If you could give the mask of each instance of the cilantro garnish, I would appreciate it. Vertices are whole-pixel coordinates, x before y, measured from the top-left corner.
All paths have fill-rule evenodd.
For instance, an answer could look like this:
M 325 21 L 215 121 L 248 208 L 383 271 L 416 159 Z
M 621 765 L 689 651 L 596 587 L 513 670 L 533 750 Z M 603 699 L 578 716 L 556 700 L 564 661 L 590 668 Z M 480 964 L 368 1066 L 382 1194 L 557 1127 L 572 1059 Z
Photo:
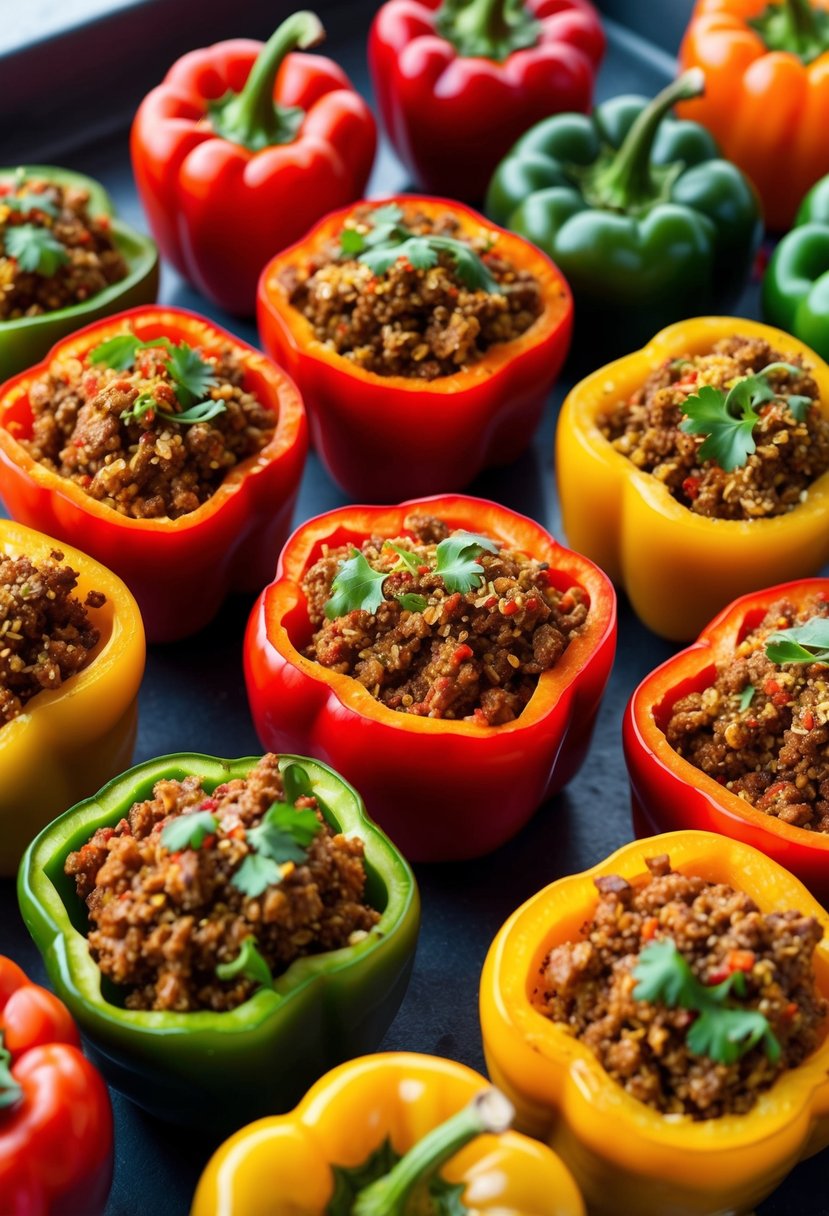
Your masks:
M 59 212 L 56 205 L 45 193 L 27 191 L 18 195 L 7 195 L 0 197 L 0 205 L 4 205 L 10 209 L 22 213 L 26 213 L 37 210 L 57 219 Z
M 766 656 L 774 663 L 780 665 L 794 663 L 829 663 L 829 617 L 821 617 L 815 616 L 801 625 L 776 631 L 769 636 L 766 643 Z
M 238 956 L 232 962 L 216 964 L 215 973 L 220 980 L 230 980 L 240 975 L 262 986 L 270 987 L 273 982 L 273 977 L 266 961 L 259 951 L 256 939 L 252 934 L 243 940 Z
M 326 603 L 324 609 L 325 616 L 329 619 L 335 619 L 352 611 L 362 610 L 375 614 L 384 599 L 383 584 L 390 572 L 374 570 L 360 551 L 353 547 L 350 558 L 341 562 L 332 584 L 332 594 Z
M 281 866 L 287 862 L 302 864 L 306 860 L 308 848 L 322 826 L 314 810 L 310 808 L 296 808 L 295 799 L 310 792 L 311 787 L 307 776 L 300 766 L 290 765 L 282 772 L 287 802 L 274 802 L 263 817 L 261 823 L 247 832 L 247 842 L 252 851 L 248 854 L 230 881 L 249 898 L 259 896 L 270 886 L 279 884 L 282 879 Z
M 153 393 L 146 392 L 139 395 L 130 407 L 122 411 L 120 415 L 121 420 L 127 422 L 141 421 L 146 415 L 152 413 L 154 416 L 176 424 L 190 424 L 209 420 L 225 411 L 226 407 L 224 402 L 211 400 L 201 402 L 187 410 L 174 414 L 161 409 Z
M 768 365 L 759 372 L 742 378 L 727 391 L 707 385 L 688 397 L 680 407 L 687 417 L 679 426 L 684 433 L 705 435 L 706 439 L 699 449 L 699 457 L 704 460 L 711 459 L 727 472 L 743 467 L 756 448 L 753 431 L 760 419 L 755 407 L 774 399 L 775 393 L 768 380 L 768 374 L 782 370 L 791 375 L 801 374 L 802 369 L 791 364 L 776 362 Z M 787 406 L 798 421 L 803 421 L 813 402 L 811 398 L 793 394 L 787 401 Z
M 404 610 L 412 612 L 424 612 L 428 604 L 427 598 L 421 595 L 414 593 L 404 593 L 394 597 Z
M 436 571 L 442 578 L 447 589 L 452 592 L 466 593 L 481 586 L 483 582 L 483 567 L 477 559 L 485 551 L 492 553 L 498 553 L 498 545 L 488 538 L 480 535 L 464 531 L 460 531 L 438 543 L 436 550 Z
M 755 686 L 750 683 L 743 688 L 740 696 L 739 705 L 740 712 L 743 712 L 749 708 L 756 692 Z
M 69 261 L 69 255 L 67 249 L 53 234 L 48 228 L 33 224 L 26 223 L 7 228 L 3 236 L 5 252 L 8 257 L 16 259 L 21 269 L 47 277 L 55 274 L 59 267 Z
M 411 573 L 416 574 L 419 570 L 421 566 L 425 564 L 421 556 L 404 547 L 399 545 L 392 541 L 387 540 L 384 546 L 391 549 L 398 555 L 399 561 L 392 570 L 406 570 Z
M 124 422 L 138 422 L 150 413 L 169 422 L 188 425 L 209 420 L 226 411 L 226 404 L 220 400 L 199 400 L 219 383 L 213 366 L 196 350 L 184 342 L 175 345 L 166 337 L 144 342 L 131 333 L 117 335 L 91 350 L 88 355 L 90 364 L 106 366 L 119 371 L 131 370 L 134 366 L 137 353 L 142 349 L 163 348 L 167 357 L 163 364 L 172 381 L 176 396 L 183 409 L 178 413 L 170 413 L 160 408 L 152 392 L 141 393 L 129 409 L 122 411 L 120 417 Z
M 647 946 L 641 951 L 638 962 L 632 973 L 638 982 L 632 993 L 635 1000 L 661 1003 L 670 1008 L 683 1008 L 698 1014 L 685 1037 L 688 1048 L 694 1055 L 704 1055 L 718 1063 L 733 1064 L 756 1045 L 761 1042 L 770 1062 L 777 1063 L 781 1054 L 781 1047 L 767 1019 L 758 1011 L 726 1005 L 725 1001 L 734 996 L 743 997 L 746 991 L 745 975 L 739 970 L 720 983 L 712 986 L 701 984 L 672 940 L 666 939 Z
M 13 1106 L 22 1098 L 22 1088 L 11 1073 L 11 1053 L 5 1048 L 4 1033 L 0 1028 L 0 1110 Z
M 278 885 L 282 879 L 281 868 L 274 860 L 256 853 L 251 853 L 246 856 L 241 865 L 232 878 L 232 884 L 248 898 L 254 898 L 260 895 L 270 886 Z
M 206 837 L 216 832 L 218 824 L 214 815 L 207 811 L 196 811 L 178 816 L 168 822 L 163 829 L 161 835 L 161 845 L 171 852 L 177 852 L 187 849 L 199 849 Z
M 198 351 L 183 341 L 176 345 L 166 346 L 169 356 L 166 367 L 168 373 L 175 382 L 177 395 L 182 405 L 186 407 L 192 403 L 201 400 L 210 389 L 217 386 L 218 382 L 213 365 L 206 361 Z

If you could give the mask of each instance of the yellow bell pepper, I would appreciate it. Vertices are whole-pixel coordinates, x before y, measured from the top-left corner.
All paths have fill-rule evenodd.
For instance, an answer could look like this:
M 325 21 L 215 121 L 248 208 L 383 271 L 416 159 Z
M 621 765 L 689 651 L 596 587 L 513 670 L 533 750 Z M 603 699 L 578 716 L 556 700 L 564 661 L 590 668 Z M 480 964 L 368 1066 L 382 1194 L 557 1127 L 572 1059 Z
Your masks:
M 559 419 L 556 443 L 556 472 L 565 533 L 571 546 L 601 566 L 627 593 L 638 616 L 652 630 L 675 641 L 693 638 L 721 608 L 738 596 L 766 586 L 815 574 L 829 558 L 829 473 L 824 474 L 811 485 L 804 501 L 782 516 L 745 521 L 713 519 L 696 514 L 677 501 L 663 483 L 614 450 L 597 425 L 597 418 L 641 387 L 648 374 L 668 360 L 709 351 L 717 340 L 736 334 L 765 339 L 787 360 L 800 354 L 818 384 L 821 410 L 829 417 L 829 366 L 795 337 L 769 326 L 744 318 L 704 317 L 678 323 L 660 331 L 647 346 L 596 371 L 578 383 L 565 400 Z
M 137 696 L 144 669 L 145 643 L 143 626 L 137 604 L 123 582 L 106 568 L 70 546 L 14 522 L 0 518 L 0 552 L 9 557 L 29 556 L 33 561 L 45 561 L 54 549 L 64 554 L 65 562 L 79 574 L 76 594 L 82 601 L 91 589 L 104 593 L 107 602 L 93 614 L 101 636 L 87 666 L 55 689 L 40 692 L 27 703 L 23 713 L 0 727 L 0 875 L 13 875 L 28 843 L 48 822 L 130 765 L 137 731 Z
M 444 1193 L 456 1187 L 470 1216 L 584 1216 L 584 1205 L 569 1171 L 546 1146 L 505 1129 L 513 1113 L 509 1103 L 476 1072 L 458 1063 L 426 1055 L 391 1053 L 359 1058 L 334 1069 L 315 1084 L 291 1114 L 259 1120 L 233 1135 L 213 1155 L 200 1179 L 190 1216 L 397 1216 L 427 1209 L 419 1205 L 430 1183 Z M 429 1212 L 456 1211 L 456 1207 L 437 1204 Z
M 745 890 L 763 911 L 791 908 L 816 917 L 827 934 L 814 953 L 818 991 L 829 998 L 829 916 L 796 878 L 756 849 L 713 833 L 686 831 L 660 835 L 627 845 L 588 872 L 555 881 L 518 909 L 500 930 L 488 954 L 482 975 L 480 1009 L 486 1059 L 493 1081 L 517 1106 L 516 1125 L 550 1144 L 570 1167 L 584 1194 L 591 1216 L 735 1216 L 752 1211 L 798 1161 L 829 1144 L 829 1038 L 801 1065 L 784 1073 L 747 1114 L 694 1122 L 690 1117 L 666 1116 L 632 1097 L 606 1073 L 590 1049 L 536 1009 L 531 998 L 543 962 L 553 945 L 576 939 L 598 903 L 593 878 L 616 873 L 630 881 L 646 873 L 645 858 L 668 853 L 675 869 Z

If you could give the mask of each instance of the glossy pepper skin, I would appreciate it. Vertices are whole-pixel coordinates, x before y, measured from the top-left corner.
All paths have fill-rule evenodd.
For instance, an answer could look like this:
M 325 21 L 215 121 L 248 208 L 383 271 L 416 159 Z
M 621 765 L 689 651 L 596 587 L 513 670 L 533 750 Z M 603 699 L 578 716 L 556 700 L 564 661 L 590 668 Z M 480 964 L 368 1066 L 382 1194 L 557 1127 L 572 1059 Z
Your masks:
M 137 186 L 152 231 L 165 258 L 206 296 L 233 314 L 254 313 L 258 275 L 271 255 L 296 241 L 320 216 L 361 196 L 370 172 L 376 148 L 376 126 L 371 112 L 340 67 L 328 58 L 293 51 L 296 46 L 311 46 L 323 37 L 322 27 L 312 13 L 297 13 L 284 22 L 266 45 L 240 38 L 188 53 L 173 65 L 166 77 L 141 103 L 131 130 L 131 155 Z
M 81 545 L 125 580 L 139 603 L 149 641 L 171 641 L 195 633 L 210 621 L 229 592 L 258 590 L 270 575 L 276 556 L 288 533 L 307 451 L 305 411 L 297 389 L 285 373 L 257 351 L 212 322 L 180 309 L 154 307 L 132 310 L 82 330 L 56 346 L 40 364 L 10 380 L 0 391 L 0 494 L 14 519 Z M 31 434 L 32 414 L 28 395 L 34 381 L 57 359 L 81 358 L 113 335 L 130 331 L 147 341 L 163 336 L 210 353 L 230 346 L 246 365 L 245 386 L 279 416 L 273 438 L 259 453 L 234 466 L 214 494 L 196 510 L 178 518 L 132 519 L 87 495 L 81 487 L 35 461 L 17 440 Z
M 621 96 L 599 105 L 590 117 L 566 113 L 547 119 L 526 132 L 499 166 L 489 186 L 485 210 L 493 219 L 534 242 L 557 262 L 572 288 L 578 316 L 577 337 L 615 354 L 642 342 L 661 325 L 711 308 L 731 307 L 739 297 L 762 231 L 757 202 L 749 183 L 735 166 L 720 158 L 716 144 L 704 128 L 665 116 L 676 99 L 700 92 L 701 74 L 688 72 L 651 102 L 641 97 Z
M 111 199 L 100 183 L 79 173 L 53 166 L 27 165 L 21 169 L 26 178 L 34 177 L 87 191 L 89 195 L 89 212 L 95 217 L 108 216 L 114 243 L 127 263 L 127 276 L 83 302 L 39 315 L 0 321 L 0 382 L 40 360 L 57 341 L 81 327 L 124 309 L 153 302 L 157 295 L 159 275 L 158 255 L 154 242 L 148 237 L 135 231 L 116 217 Z M 3 194 L 16 184 L 21 167 L 0 167 L 0 208 Z
M 594 79 L 605 49 L 605 36 L 596 10 L 585 0 L 534 0 L 526 5 L 509 0 L 476 0 L 465 4 L 455 0 L 388 0 L 375 15 L 369 37 L 369 64 L 383 124 L 393 146 L 417 185 L 427 192 L 470 201 L 482 199 L 493 170 L 518 137 L 540 119 L 565 111 L 588 111 L 592 103 Z
M 107 1090 L 99 1074 L 81 1053 L 79 1034 L 65 1006 L 51 993 L 28 980 L 21 968 L 7 957 L 0 956 L 0 1061 L 10 1067 L 11 1080 L 21 1088 L 14 1100 L 0 1111 L 0 1195 L 5 1216 L 99 1216 L 103 1213 L 112 1178 L 113 1150 L 112 1115 Z M 0 1099 L 8 1093 L 0 1081 Z
M 572 299 L 564 277 L 548 258 L 522 239 L 495 226 L 459 203 L 404 195 L 385 202 L 416 204 L 418 212 L 437 217 L 449 212 L 460 222 L 463 235 L 496 238 L 498 253 L 519 268 L 533 273 L 542 285 L 544 310 L 527 331 L 512 341 L 493 345 L 480 359 L 454 374 L 427 381 L 413 377 L 380 375 L 363 369 L 316 338 L 310 322 L 290 302 L 281 276 L 289 267 L 306 262 L 338 236 L 354 207 L 329 215 L 300 242 L 275 257 L 264 270 L 259 287 L 258 325 L 264 348 L 297 381 L 308 408 L 313 444 L 330 475 L 354 500 L 380 502 L 462 488 L 484 468 L 512 462 L 528 446 L 568 349 L 572 325 Z
M 576 939 L 598 902 L 593 880 L 600 875 L 620 875 L 630 881 L 646 873 L 645 859 L 668 852 L 673 868 L 745 891 L 764 913 L 792 908 L 816 917 L 829 935 L 829 916 L 798 881 L 774 861 L 745 844 L 709 832 L 685 831 L 658 835 L 623 847 L 591 870 L 556 881 L 528 900 L 502 927 L 491 946 L 482 975 L 480 1005 L 483 1039 L 490 1077 L 517 1107 L 516 1126 L 550 1144 L 570 1167 L 585 1197 L 591 1216 L 617 1216 L 621 1212 L 636 1212 L 637 1216 L 745 1216 L 774 1189 L 796 1163 L 829 1144 L 829 1039 L 801 1065 L 784 1073 L 748 1113 L 698 1122 L 684 1118 L 668 1118 L 631 1096 L 607 1074 L 589 1048 L 535 1009 L 531 998 L 543 960 L 554 945 Z M 825 936 L 813 954 L 819 992 L 829 998 L 829 942 Z
M 244 644 L 245 676 L 254 722 L 263 745 L 277 749 L 302 747 L 337 767 L 361 789 L 370 812 L 409 858 L 419 861 L 455 860 L 484 855 L 508 840 L 525 824 L 542 801 L 556 793 L 577 772 L 588 747 L 595 717 L 614 657 L 616 633 L 615 597 L 607 576 L 579 555 L 560 546 L 540 525 L 498 504 L 463 496 L 444 496 L 387 507 L 346 507 L 322 515 L 298 528 L 284 549 L 275 578 L 253 607 Z M 531 700 L 516 720 L 496 727 L 410 715 L 385 707 L 357 680 L 322 666 L 301 653 L 312 635 L 301 584 L 306 569 L 319 557 L 322 545 L 359 544 L 369 536 L 394 537 L 404 532 L 404 521 L 410 513 L 431 514 L 453 527 L 485 534 L 535 558 L 549 562 L 555 584 L 563 590 L 577 583 L 590 595 L 588 620 L 553 669 L 543 672 Z
M 764 317 L 807 343 L 824 359 L 829 359 L 829 175 L 820 180 L 804 198 L 798 210 L 793 230 L 785 235 L 774 250 L 763 280 L 762 304 Z
M 250 1119 L 288 1109 L 324 1070 L 353 1055 L 376 1049 L 402 999 L 411 969 L 419 922 L 419 899 L 411 869 L 381 831 L 367 818 L 360 795 L 327 766 L 306 758 L 288 757 L 305 768 L 326 819 L 338 830 L 362 838 L 365 848 L 368 900 L 383 913 L 377 925 L 357 945 L 298 959 L 268 987 L 259 988 L 250 999 L 231 1011 L 163 1012 L 124 1009 L 106 985 L 87 948 L 85 907 L 62 868 L 69 853 L 83 845 L 98 827 L 115 826 L 137 800 L 148 798 L 156 781 L 199 775 L 209 791 L 225 781 L 245 777 L 256 762 L 254 758 L 230 761 L 194 754 L 177 754 L 139 764 L 55 821 L 30 845 L 19 870 L 18 897 L 24 920 L 43 957 L 52 983 L 87 1036 L 108 1082 L 140 1106 L 165 1120 L 228 1133 Z
M 360 1166 L 389 1138 L 396 1152 L 405 1153 L 488 1086 L 483 1077 L 463 1065 L 441 1058 L 411 1053 L 387 1053 L 350 1061 L 322 1077 L 293 1111 L 284 1116 L 262 1120 L 236 1133 L 211 1158 L 199 1182 L 190 1216 L 326 1216 L 336 1186 L 332 1166 Z M 494 1212 L 501 1216 L 584 1216 L 584 1205 L 568 1170 L 548 1148 L 514 1132 L 479 1137 L 456 1154 L 440 1173 L 450 1182 L 466 1184 L 461 1200 L 470 1216 Z
M 574 387 L 561 409 L 556 440 L 556 466 L 564 529 L 570 543 L 602 567 L 616 583 L 624 587 L 639 618 L 656 633 L 674 640 L 692 639 L 711 617 L 737 596 L 765 586 L 773 579 L 794 579 L 814 574 L 829 558 L 829 532 L 825 526 L 829 503 L 829 474 L 824 474 L 810 485 L 805 500 L 782 516 L 742 521 L 712 519 L 695 513 L 677 501 L 663 484 L 614 450 L 599 428 L 597 418 L 641 387 L 649 373 L 671 359 L 709 351 L 717 340 L 737 334 L 767 340 L 786 360 L 800 356 L 819 386 L 820 408 L 829 415 L 829 367 L 798 339 L 757 321 L 730 317 L 701 317 L 667 327 L 643 349 L 598 369 Z
M 92 615 L 102 636 L 87 666 L 67 680 L 57 689 L 40 692 L 25 705 L 23 713 L 0 727 L 0 875 L 12 876 L 28 843 L 46 823 L 124 768 L 131 761 L 136 737 L 138 712 L 137 698 L 145 663 L 144 631 L 138 607 L 124 583 L 112 572 L 74 548 L 8 520 L 0 518 L 0 556 L 9 557 L 30 556 L 35 562 L 46 560 L 56 548 L 79 577 L 75 593 L 82 602 L 91 589 L 105 593 L 106 603 Z
M 745 172 L 759 192 L 768 228 L 778 231 L 785 230 L 791 223 L 802 196 L 814 182 L 829 170 L 829 146 L 826 139 L 825 118 L 829 104 L 829 25 L 825 0 L 786 0 L 769 7 L 764 0 L 698 0 L 679 51 L 681 67 L 700 66 L 706 73 L 706 95 L 679 106 L 679 115 L 703 124 L 719 143 L 725 156 Z M 776 10 L 776 33 L 772 33 L 767 14 Z M 766 26 L 764 32 L 752 26 L 755 20 Z
M 769 605 L 784 597 L 797 605 L 817 595 L 829 599 L 829 579 L 817 578 L 780 585 L 745 596 L 732 603 L 707 626 L 693 645 L 667 660 L 641 682 L 630 699 L 624 719 L 624 749 L 630 779 L 634 828 L 638 836 L 684 828 L 701 828 L 716 831 L 761 850 L 801 880 L 824 905 L 829 901 L 829 835 L 789 825 L 775 816 L 765 814 L 689 762 L 670 745 L 664 732 L 676 699 L 710 686 L 715 676 L 715 664 L 729 661 L 741 638 L 761 621 Z

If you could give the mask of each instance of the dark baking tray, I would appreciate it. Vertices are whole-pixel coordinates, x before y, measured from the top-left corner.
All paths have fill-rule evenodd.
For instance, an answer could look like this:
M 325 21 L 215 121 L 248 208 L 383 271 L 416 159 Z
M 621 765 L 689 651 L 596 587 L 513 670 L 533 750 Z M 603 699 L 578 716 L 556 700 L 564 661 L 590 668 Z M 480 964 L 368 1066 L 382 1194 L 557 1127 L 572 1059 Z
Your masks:
M 640 625 L 622 596 L 620 602 L 618 655 L 587 762 L 565 792 L 545 805 L 516 839 L 490 857 L 473 863 L 416 867 L 423 900 L 422 932 L 411 987 L 382 1048 L 415 1050 L 448 1056 L 483 1070 L 477 1007 L 479 973 L 491 938 L 517 905 L 552 879 L 586 868 L 631 838 L 627 779 L 621 751 L 620 724 L 625 703 L 638 681 L 674 649 Z M 150 649 L 140 701 L 140 725 L 135 762 L 169 752 L 193 750 L 233 757 L 261 752 L 250 718 L 242 675 L 240 642 L 252 600 L 236 596 L 228 602 L 214 623 L 194 639 Z M 116 1173 L 106 1216 L 181 1216 L 188 1211 L 195 1183 L 212 1147 L 203 1137 L 159 1124 L 114 1093 L 116 1128 Z M 669 47 L 690 6 L 687 0 L 663 0 L 663 4 L 608 0 L 608 7 L 629 25 L 608 22 L 609 48 L 599 78 L 598 99 L 629 91 L 652 94 L 674 74 L 671 56 L 630 28 L 646 29 Z M 531 449 L 515 465 L 480 476 L 469 488 L 472 493 L 493 499 L 538 519 L 558 537 L 562 534 L 552 469 L 555 416 L 573 374 L 564 377 Z M 58 126 L 25 158 L 33 163 L 61 145 L 61 163 L 99 178 L 112 194 L 124 218 L 142 229 L 145 225 L 132 183 L 125 129 L 92 143 L 71 143 Z M 824 1177 L 829 1155 L 825 1152 L 798 1167 L 756 1216 L 828 1216 Z M 327 50 L 344 65 L 360 88 L 369 91 L 364 54 L 365 36 L 374 5 L 346 5 L 333 9 Z M 45 978 L 41 962 L 20 919 L 12 881 L 0 881 L 0 952 L 10 955 L 38 980 Z M 296 516 L 297 523 L 346 501 L 312 454 L 303 481 Z M 164 267 L 161 300 L 206 313 L 255 344 L 255 329 L 214 309 Z M 373 194 L 402 190 L 408 182 L 392 155 L 383 148 L 370 187 Z M 202 37 L 184 45 L 201 45 L 229 31 L 201 26 Z M 19 134 L 0 127 L 0 146 L 20 147 Z M 744 315 L 757 315 L 755 286 L 744 299 Z M 267 29 L 259 12 L 256 29 L 248 19 L 244 33 L 261 36 Z M 149 0 L 141 8 L 158 16 L 162 6 Z M 123 102 L 116 97 L 107 107 L 111 116 Z

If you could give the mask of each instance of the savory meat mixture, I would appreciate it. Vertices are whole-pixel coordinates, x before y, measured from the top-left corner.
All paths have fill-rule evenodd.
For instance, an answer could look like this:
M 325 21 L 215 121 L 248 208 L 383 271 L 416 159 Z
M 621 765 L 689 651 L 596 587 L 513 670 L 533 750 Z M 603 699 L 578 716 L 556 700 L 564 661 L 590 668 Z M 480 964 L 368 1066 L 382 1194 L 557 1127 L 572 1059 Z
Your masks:
M 390 540 L 372 536 L 357 550 L 347 546 L 329 550 L 308 570 L 303 585 L 314 634 L 305 654 L 328 668 L 354 677 L 385 705 L 400 712 L 436 718 L 469 720 L 492 727 L 517 719 L 531 697 L 541 673 L 554 666 L 588 616 L 587 596 L 578 585 L 560 591 L 548 564 L 447 525 L 436 518 L 413 515 L 405 521 L 406 534 Z M 367 584 L 376 587 L 376 604 L 359 597 Z
M 0 321 L 38 315 L 84 302 L 107 287 L 125 278 L 128 272 L 127 264 L 113 240 L 108 215 L 92 217 L 88 211 L 89 195 L 83 189 L 44 180 L 22 178 L 11 184 L 0 183 Z
M 230 348 L 217 355 L 204 355 L 183 343 L 145 346 L 139 343 L 130 362 L 115 354 L 92 353 L 84 362 L 68 358 L 56 360 L 32 386 L 28 394 L 33 416 L 32 437 L 19 440 L 34 459 L 82 488 L 92 498 L 130 518 L 177 518 L 193 511 L 213 495 L 233 466 L 262 450 L 273 435 L 277 417 L 244 387 L 244 363 Z
M 88 937 L 91 952 L 105 977 L 129 990 L 125 1002 L 128 1008 L 179 1011 L 232 1009 L 249 998 L 259 983 L 247 969 L 228 979 L 218 978 L 216 969 L 237 959 L 251 937 L 266 967 L 277 974 L 299 957 L 343 947 L 358 940 L 379 921 L 379 913 L 364 903 L 365 872 L 362 840 L 333 833 L 310 795 L 282 807 L 287 817 L 278 832 L 290 832 L 291 818 L 313 810 L 317 821 L 302 860 L 276 863 L 259 830 L 274 805 L 285 802 L 285 786 L 276 755 L 267 753 L 244 780 L 234 779 L 207 792 L 198 776 L 156 782 L 151 799 L 135 804 L 115 828 L 100 828 L 81 849 L 69 855 L 64 870 L 75 879 L 79 896 L 86 901 L 91 927 Z M 171 824 L 176 839 L 164 843 Z
M 593 1051 L 610 1076 L 634 1097 L 664 1113 L 687 1115 L 698 1120 L 746 1112 L 783 1071 L 798 1066 L 822 1039 L 826 1003 L 817 992 L 811 956 L 823 933 L 817 920 L 792 909 L 763 913 L 743 891 L 671 870 L 667 855 L 647 860 L 649 874 L 632 884 L 617 875 L 597 878 L 598 905 L 580 940 L 555 946 L 542 965 L 535 1001 L 546 1016 L 564 1025 Z M 672 962 L 689 1000 L 638 999 L 634 994 L 642 979 L 647 947 L 672 942 L 684 962 Z M 768 1052 L 760 1040 L 730 1064 L 718 1060 L 717 1038 L 727 1027 L 723 1012 L 733 1028 L 741 1020 L 751 1026 L 761 1012 L 777 1050 Z M 689 1036 L 707 1007 L 708 1055 L 690 1049 Z M 724 1000 L 715 988 L 740 972 L 741 979 Z
M 494 344 L 508 342 L 525 333 L 544 309 L 539 280 L 499 255 L 497 245 L 467 238 L 451 213 L 435 220 L 411 209 L 363 207 L 354 214 L 339 241 L 332 242 L 307 263 L 292 265 L 283 274 L 282 282 L 290 303 L 310 321 L 317 339 L 368 372 L 430 380 L 456 372 L 475 362 Z M 401 223 L 380 225 L 383 214 L 397 215 Z M 387 242 L 369 245 L 378 232 L 389 235 Z
M 829 600 L 815 597 L 798 608 L 785 599 L 772 604 L 761 623 L 738 645 L 732 658 L 718 665 L 716 679 L 710 687 L 677 700 L 664 730 L 669 743 L 687 760 L 763 812 L 799 827 L 829 833 L 829 660 L 778 664 L 765 651 L 770 635 L 816 619 L 829 622 Z
M 723 391 L 784 358 L 761 340 L 737 336 L 718 341 L 709 354 L 687 356 L 667 362 L 656 370 L 627 402 L 620 402 L 598 419 L 599 428 L 614 448 L 640 469 L 659 479 L 682 505 L 703 516 L 734 520 L 749 520 L 783 514 L 799 503 L 814 480 L 829 469 L 829 421 L 815 404 L 804 401 L 793 411 L 789 403 L 803 398 L 818 401 L 818 385 L 803 367 L 794 373 L 778 370 L 768 372 L 769 398 L 755 406 L 758 417 L 752 433 L 756 448 L 743 465 L 727 472 L 716 459 L 699 457 L 705 435 L 688 433 L 679 428 L 686 416 L 682 407 L 706 385 Z M 729 417 L 722 409 L 721 434 L 728 429 Z M 732 409 L 730 419 L 735 428 L 742 415 Z
M 96 591 L 89 592 L 83 602 L 73 592 L 77 585 L 77 573 L 62 563 L 65 555 L 55 549 L 48 560 L 36 563 L 26 556 L 11 557 L 0 554 L 0 725 L 7 723 L 22 713 L 27 702 L 39 692 L 60 687 L 63 682 L 85 666 L 100 637 L 99 630 L 92 624 L 88 609 L 97 609 L 105 603 L 105 595 Z

